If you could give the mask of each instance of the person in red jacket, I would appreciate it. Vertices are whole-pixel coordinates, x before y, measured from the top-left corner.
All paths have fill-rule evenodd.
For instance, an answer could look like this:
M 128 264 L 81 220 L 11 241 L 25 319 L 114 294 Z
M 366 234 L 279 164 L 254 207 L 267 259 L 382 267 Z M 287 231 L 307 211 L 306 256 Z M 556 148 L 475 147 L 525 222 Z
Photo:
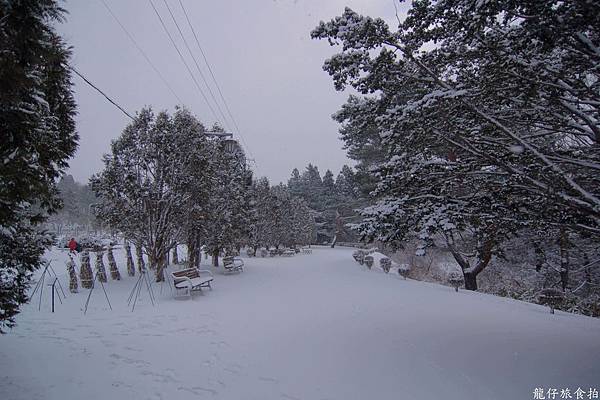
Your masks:
M 74 253 L 76 251 L 77 247 L 77 243 L 74 238 L 71 238 L 69 242 L 68 243 L 68 247 L 70 251 L 70 252 Z

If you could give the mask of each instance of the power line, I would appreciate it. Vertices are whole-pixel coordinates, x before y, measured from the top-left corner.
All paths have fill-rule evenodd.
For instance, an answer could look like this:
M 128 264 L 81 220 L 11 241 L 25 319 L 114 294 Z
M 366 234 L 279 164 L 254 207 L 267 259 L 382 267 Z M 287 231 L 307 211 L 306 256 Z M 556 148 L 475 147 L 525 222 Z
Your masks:
M 97 91 L 106 98 L 109 102 L 115 106 L 128 117 L 134 120 L 134 118 L 118 104 L 114 101 L 112 99 L 96 86 L 92 83 L 84 76 L 72 66 L 69 66 L 70 69 L 81 78 L 89 85 Z
M 398 15 L 398 8 L 396 2 L 396 0 L 392 0 L 393 2 L 394 7 L 395 11 L 395 15 L 397 20 L 399 24 L 399 26 L 402 24 L 400 19 Z
M 179 0 L 179 3 L 182 9 L 188 24 L 193 34 L 196 43 L 201 53 L 205 63 L 208 69 L 222 101 L 224 104 L 230 118 L 236 127 L 239 132 L 237 125 L 233 116 L 225 99 L 218 83 L 214 74 L 201 45 L 200 46 L 199 40 L 196 33 L 190 20 L 187 12 L 183 4 L 182 0 Z
M 181 60 L 184 64 L 187 70 L 199 91 L 212 113 L 216 121 L 219 121 L 219 119 L 210 103 L 208 99 L 202 90 L 198 82 L 192 72 L 181 52 L 177 46 L 173 38 L 167 28 L 160 14 L 154 4 L 152 0 L 148 0 L 151 5 L 161 24 L 165 32 L 169 38 L 173 46 L 177 52 Z
M 203 73 L 198 63 L 196 58 L 193 53 L 172 11 L 166 0 L 163 1 L 183 41 L 185 46 L 195 65 L 202 79 L 208 90 L 210 95 L 216 106 L 227 128 L 230 129 L 227 123 L 227 119 L 214 95 L 212 90 Z
M 185 16 L 187 22 L 193 34 L 196 43 L 201 53 L 205 63 L 208 69 L 217 89 L 221 99 L 231 120 L 241 139 L 243 144 L 246 148 L 254 163 L 258 170 L 258 166 L 251 152 L 249 147 L 245 141 L 240 129 L 233 115 L 223 94 L 216 78 L 209 63 L 206 55 L 200 43 L 196 33 L 191 22 L 187 12 L 183 4 L 182 0 L 178 0 L 181 7 Z
M 105 0 L 100 0 L 113 18 L 118 24 L 128 37 L 147 62 L 160 78 L 165 85 L 179 102 L 179 104 L 183 104 L 183 102 L 171 86 L 149 58 L 143 49 L 142 49 L 134 38 L 125 27 L 118 18 L 112 10 L 108 5 Z

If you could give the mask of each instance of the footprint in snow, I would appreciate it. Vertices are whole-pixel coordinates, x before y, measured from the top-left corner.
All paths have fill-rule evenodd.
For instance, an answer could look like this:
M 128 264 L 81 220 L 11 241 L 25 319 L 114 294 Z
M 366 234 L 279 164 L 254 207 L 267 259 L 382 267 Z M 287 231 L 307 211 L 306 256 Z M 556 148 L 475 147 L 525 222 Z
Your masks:
M 286 399 L 295 400 L 301 400 L 300 398 L 290 395 L 283 393 L 282 392 L 281 396 Z
M 185 387 L 179 387 L 178 390 L 187 391 L 199 396 L 203 394 L 208 393 L 212 394 L 213 396 L 218 394 L 217 390 L 197 386 L 189 388 Z
M 145 370 L 140 373 L 145 376 L 149 376 L 155 378 L 154 381 L 158 383 L 178 383 L 179 381 L 168 375 L 166 375 L 150 371 Z
M 117 360 L 130 365 L 135 365 L 139 367 L 142 366 L 146 366 L 150 365 L 149 363 L 143 360 L 139 360 L 126 357 L 123 356 L 115 353 L 113 353 L 108 356 L 110 357 Z
M 223 341 L 214 341 L 210 342 L 211 345 L 223 348 L 229 348 L 230 346 L 227 342 Z

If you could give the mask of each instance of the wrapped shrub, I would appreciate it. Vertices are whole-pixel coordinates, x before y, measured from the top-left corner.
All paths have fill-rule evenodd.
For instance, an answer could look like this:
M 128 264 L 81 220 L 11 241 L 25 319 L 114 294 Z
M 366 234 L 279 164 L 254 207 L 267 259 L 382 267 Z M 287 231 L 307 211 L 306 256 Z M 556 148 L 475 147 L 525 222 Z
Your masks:
M 105 283 L 107 282 L 107 277 L 106 272 L 103 261 L 103 251 L 101 250 L 96 252 L 96 258 L 95 265 L 96 273 L 100 282 Z
M 462 272 L 458 271 L 453 271 L 449 273 L 448 278 L 448 283 L 454 287 L 456 292 L 458 292 L 459 287 L 464 283 L 464 278 Z
M 75 267 L 75 263 L 71 255 L 69 255 L 69 259 L 67 262 L 67 269 L 69 277 L 69 289 L 71 293 L 77 293 L 78 291 L 78 283 L 76 271 Z
M 116 280 L 120 280 L 121 278 L 120 273 L 117 266 L 113 253 L 111 244 L 110 246 L 109 244 L 107 251 L 107 257 L 109 265 L 109 272 L 110 270 L 111 279 Z
M 410 266 L 407 264 L 400 264 L 398 268 L 398 274 L 404 278 L 406 280 L 410 272 Z
M 380 266 L 383 270 L 384 272 L 389 273 L 392 263 L 390 258 L 384 257 L 380 259 Z
M 358 250 L 353 253 L 353 255 L 354 259 L 361 265 L 365 264 L 364 263 L 364 259 L 366 255 L 365 251 L 363 250 Z
M 81 257 L 81 261 L 80 278 L 82 287 L 90 290 L 93 286 L 93 273 L 91 268 L 89 250 L 83 250 Z

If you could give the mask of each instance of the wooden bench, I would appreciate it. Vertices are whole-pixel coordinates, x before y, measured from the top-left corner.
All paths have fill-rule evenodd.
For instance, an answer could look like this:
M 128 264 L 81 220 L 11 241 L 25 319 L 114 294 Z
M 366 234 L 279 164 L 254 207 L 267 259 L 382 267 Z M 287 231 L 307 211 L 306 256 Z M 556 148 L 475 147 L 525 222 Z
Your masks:
M 226 273 L 241 272 L 243 271 L 244 262 L 241 258 L 232 256 L 225 256 L 227 257 L 223 257 L 223 263 L 224 269 Z
M 289 257 L 294 256 L 296 254 L 294 250 L 290 249 L 284 249 L 281 254 L 282 256 Z
M 191 297 L 193 291 L 200 291 L 204 287 L 212 290 L 211 282 L 213 281 L 213 276 L 211 271 L 207 270 L 202 270 L 195 268 L 189 268 L 177 271 L 168 270 L 168 274 L 173 283 L 173 286 L 177 292 L 179 290 L 184 290 L 187 296 Z

